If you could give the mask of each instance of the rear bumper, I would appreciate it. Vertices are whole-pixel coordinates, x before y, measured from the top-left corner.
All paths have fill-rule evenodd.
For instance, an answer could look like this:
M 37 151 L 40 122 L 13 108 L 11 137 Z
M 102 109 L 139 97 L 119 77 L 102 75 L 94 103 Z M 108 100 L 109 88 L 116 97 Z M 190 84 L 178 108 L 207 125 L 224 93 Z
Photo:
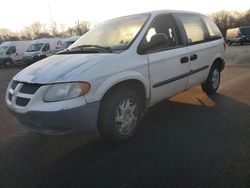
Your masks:
M 95 102 L 78 107 L 70 109 L 58 111 L 49 112 L 37 111 L 31 111 L 24 114 L 19 113 L 12 111 L 17 118 L 21 123 L 23 125 L 27 128 L 33 131 L 48 135 L 60 135 L 74 133 L 91 133 L 96 132 L 97 128 L 98 113 L 99 109 L 100 102 Z

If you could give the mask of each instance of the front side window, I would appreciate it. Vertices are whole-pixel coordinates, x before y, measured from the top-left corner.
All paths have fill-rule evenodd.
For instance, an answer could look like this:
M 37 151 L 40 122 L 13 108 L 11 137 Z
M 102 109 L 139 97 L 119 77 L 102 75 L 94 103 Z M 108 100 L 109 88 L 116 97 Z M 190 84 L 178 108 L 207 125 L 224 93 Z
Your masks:
M 177 30 L 175 24 L 171 15 L 162 15 L 158 17 L 152 22 L 152 23 L 146 35 L 146 42 L 149 43 L 153 35 L 154 36 L 155 34 L 159 34 L 161 33 L 166 35 L 167 41 L 168 41 L 166 45 L 169 47 L 172 47 L 180 45 L 181 43 L 180 39 L 179 39 Z
M 25 51 L 29 52 L 33 52 L 40 51 L 43 45 L 43 43 L 37 43 L 35 44 L 31 44 L 27 50 Z
M 7 54 L 12 54 L 16 52 L 16 47 L 14 46 L 12 46 L 8 49 Z
M 171 49 L 175 48 L 178 46 L 182 45 L 182 41 L 176 24 L 174 19 L 172 15 L 168 14 L 164 14 L 158 16 L 153 20 L 148 29 L 145 35 L 137 49 L 139 54 L 150 53 L 148 52 L 152 53 Z
M 200 17 L 195 15 L 184 15 L 179 17 L 183 25 L 187 35 L 189 45 L 190 44 L 202 42 L 205 40 L 205 33 L 204 29 L 203 24 Z
M 78 47 L 91 46 L 96 46 L 109 47 L 113 49 L 125 49 L 129 46 L 141 29 L 148 18 L 150 16 L 147 14 L 139 14 L 141 15 L 136 15 L 128 16 L 107 21 L 86 33 L 78 40 L 67 49 L 70 50 Z

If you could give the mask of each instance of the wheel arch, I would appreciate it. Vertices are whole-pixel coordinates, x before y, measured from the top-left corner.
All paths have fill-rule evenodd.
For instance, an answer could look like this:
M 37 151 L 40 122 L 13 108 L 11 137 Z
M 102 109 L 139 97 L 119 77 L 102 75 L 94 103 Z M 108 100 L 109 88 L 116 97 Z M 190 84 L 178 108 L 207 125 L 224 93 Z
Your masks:
M 95 99 L 92 100 L 98 100 L 102 102 L 105 97 L 106 96 L 112 91 L 120 87 L 127 87 L 132 88 L 138 93 L 140 98 L 146 100 L 142 100 L 144 108 L 147 104 L 147 100 L 149 99 L 150 92 L 149 82 L 141 73 L 132 71 L 128 71 L 130 72 L 124 72 L 120 74 L 117 74 L 112 76 L 108 79 L 104 81 L 101 85 L 96 91 L 94 95 L 95 95 Z
M 223 70 L 225 66 L 225 62 L 223 58 L 219 57 L 217 57 L 213 62 L 213 63 L 211 67 L 213 66 L 217 66 L 221 72 Z

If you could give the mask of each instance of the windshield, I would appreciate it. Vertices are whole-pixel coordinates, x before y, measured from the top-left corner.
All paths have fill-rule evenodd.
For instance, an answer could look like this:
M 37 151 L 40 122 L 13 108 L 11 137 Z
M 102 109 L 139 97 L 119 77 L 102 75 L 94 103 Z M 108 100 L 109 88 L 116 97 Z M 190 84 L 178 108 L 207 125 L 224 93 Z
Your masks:
M 37 43 L 35 44 L 31 44 L 27 50 L 25 51 L 28 52 L 33 52 L 40 51 L 41 47 L 42 49 L 43 43 Z
M 126 49 L 133 40 L 140 30 L 147 19 L 149 15 L 147 14 L 139 14 L 141 15 L 136 15 L 128 16 L 107 21 L 93 29 L 88 32 L 68 48 L 68 50 L 70 50 L 79 46 L 98 46 L 109 47 L 113 49 Z
M 5 54 L 6 50 L 7 52 L 8 46 L 0 46 L 0 54 L 3 54 L 1 55 Z
M 240 29 L 241 33 L 241 34 L 246 35 L 250 35 L 250 27 L 245 27 L 247 28 L 242 28 Z

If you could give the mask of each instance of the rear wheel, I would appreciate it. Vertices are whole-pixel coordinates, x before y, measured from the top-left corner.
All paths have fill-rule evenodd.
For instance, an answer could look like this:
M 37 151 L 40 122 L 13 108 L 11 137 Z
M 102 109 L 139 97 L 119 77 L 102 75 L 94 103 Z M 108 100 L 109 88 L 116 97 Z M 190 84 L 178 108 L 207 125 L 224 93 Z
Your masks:
M 218 66 L 214 65 L 213 65 L 210 70 L 210 72 L 206 81 L 202 85 L 201 83 L 202 90 L 208 94 L 209 95 L 215 94 L 219 86 L 220 82 L 220 70 Z
M 232 44 L 232 42 L 230 41 L 228 41 L 229 46 L 233 45 Z
M 242 44 L 243 46 L 243 41 L 242 40 L 239 41 L 241 46 Z
M 125 142 L 133 136 L 138 128 L 141 118 L 141 103 L 139 98 L 137 94 L 132 90 L 128 88 L 120 88 L 112 91 L 105 97 L 103 103 L 102 101 L 100 116 L 98 126 L 98 130 L 101 136 L 110 142 L 117 144 L 121 144 Z

